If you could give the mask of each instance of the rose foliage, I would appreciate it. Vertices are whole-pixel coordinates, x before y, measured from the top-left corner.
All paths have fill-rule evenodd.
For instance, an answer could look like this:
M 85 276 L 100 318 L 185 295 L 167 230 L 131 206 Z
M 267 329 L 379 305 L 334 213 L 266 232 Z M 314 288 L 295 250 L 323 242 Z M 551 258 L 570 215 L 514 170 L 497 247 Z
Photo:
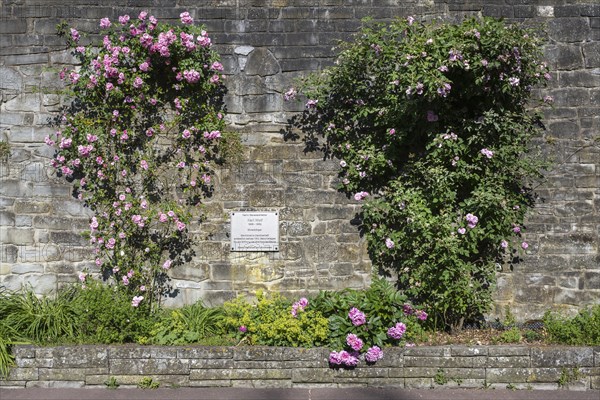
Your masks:
M 465 321 L 477 318 L 490 309 L 497 265 L 513 261 L 529 245 L 522 239 L 525 212 L 534 204 L 531 182 L 539 177 L 545 163 L 535 150 L 532 141 L 544 129 L 531 106 L 532 89 L 551 78 L 542 59 L 540 41 L 533 32 L 495 19 L 469 19 L 459 24 L 439 23 L 421 24 L 410 18 L 386 25 L 368 22 L 351 43 L 343 44 L 336 65 L 306 80 L 301 91 L 309 99 L 299 123 L 307 142 L 339 160 L 340 189 L 362 203 L 362 227 L 367 238 L 372 262 L 381 272 L 398 276 L 397 284 L 411 302 L 422 305 L 430 314 L 430 321 L 439 327 L 460 328 Z M 296 93 L 292 89 L 285 97 L 291 97 Z
M 185 11 L 176 25 L 160 23 L 143 11 L 136 19 L 123 14 L 116 22 L 104 17 L 100 22 L 102 43 L 83 45 L 84 40 L 76 29 L 59 26 L 59 34 L 64 36 L 81 64 L 70 70 L 63 70 L 60 77 L 65 79 L 72 106 L 66 109 L 54 136 L 45 138 L 47 143 L 57 149 L 52 163 L 58 174 L 73 183 L 74 194 L 95 213 L 90 223 L 90 239 L 95 249 L 95 262 L 105 278 L 130 292 L 133 307 L 158 299 L 166 289 L 167 271 L 185 261 L 191 254 L 188 226 L 200 218 L 202 201 L 211 190 L 211 174 L 217 164 L 221 163 L 237 138 L 233 135 L 224 133 L 222 66 L 206 31 L 194 24 L 191 16 Z

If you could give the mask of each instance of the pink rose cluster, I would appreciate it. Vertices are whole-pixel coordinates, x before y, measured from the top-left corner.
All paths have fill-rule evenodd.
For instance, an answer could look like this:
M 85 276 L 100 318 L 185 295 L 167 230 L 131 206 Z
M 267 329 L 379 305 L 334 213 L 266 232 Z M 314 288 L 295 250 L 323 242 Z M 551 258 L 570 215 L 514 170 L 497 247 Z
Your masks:
M 331 365 L 338 366 L 354 367 L 358 364 L 358 360 L 359 354 L 356 352 L 349 353 L 348 351 L 344 350 L 338 352 L 334 351 L 331 352 L 329 358 L 329 362 Z
M 369 193 L 365 191 L 360 191 L 362 192 L 358 192 L 354 195 L 354 199 L 357 201 L 360 201 L 365 199 L 365 198 L 369 196 Z
M 473 229 L 477 224 L 479 220 L 478 217 L 470 213 L 469 213 L 465 216 L 465 220 L 466 218 L 468 228 Z
M 427 319 L 428 315 L 425 311 L 421 310 L 418 310 L 414 308 L 409 304 L 404 304 L 403 306 L 403 310 L 404 314 L 408 316 L 411 315 L 415 315 L 419 320 L 424 321 Z
M 303 297 L 298 300 L 298 301 L 293 303 L 291 313 L 293 317 L 297 317 L 298 310 L 299 311 L 303 311 L 307 307 L 309 303 L 308 299 L 307 299 Z
M 363 341 L 356 335 L 351 333 L 347 335 L 346 340 L 347 345 L 355 351 L 360 351 L 364 345 Z
M 330 352 L 329 361 L 332 366 L 355 367 L 358 363 L 361 351 L 364 347 L 364 341 L 357 335 L 353 333 L 349 333 L 346 337 L 346 344 L 350 349 L 350 351 L 344 350 Z M 364 359 L 368 363 L 374 363 L 383 358 L 383 352 L 379 346 L 371 346 L 365 353 Z M 366 323 L 366 315 L 358 309 L 354 307 L 349 312 L 348 316 L 354 326 L 360 326 Z
M 193 69 L 189 70 L 183 71 L 183 75 L 186 81 L 190 83 L 195 83 L 199 81 L 201 77 L 200 73 L 197 71 Z
M 210 140 L 220 138 L 221 136 L 221 132 L 217 130 L 209 132 L 204 132 L 203 135 L 206 138 Z
M 132 307 L 138 307 L 141 302 L 145 298 L 142 296 L 134 296 L 132 300 Z
M 296 96 L 297 94 L 297 90 L 296 92 L 295 88 L 290 88 L 284 95 L 284 99 L 285 101 L 289 101 L 293 100 Z
M 373 346 L 369 348 L 365 354 L 365 361 L 368 363 L 374 363 L 383 358 L 383 352 L 380 347 L 376 346 Z
M 387 330 L 387 334 L 389 338 L 395 339 L 397 340 L 402 338 L 402 337 L 406 331 L 406 325 L 401 322 L 397 322 L 395 326 L 391 327 Z
M 349 311 L 349 312 L 348 316 L 354 326 L 358 326 L 362 325 L 366 323 L 366 318 L 365 314 L 358 309 L 354 307 Z

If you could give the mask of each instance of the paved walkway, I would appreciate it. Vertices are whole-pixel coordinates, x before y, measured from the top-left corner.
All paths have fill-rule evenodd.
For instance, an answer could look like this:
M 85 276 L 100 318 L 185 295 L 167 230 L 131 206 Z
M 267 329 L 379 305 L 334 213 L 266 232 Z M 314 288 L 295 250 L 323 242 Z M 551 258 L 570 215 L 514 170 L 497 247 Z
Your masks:
M 533 390 L 461 389 L 371 389 L 367 388 L 343 389 L 320 388 L 308 389 L 259 389 L 237 388 L 188 388 L 147 390 L 137 389 L 58 389 L 32 388 L 30 389 L 0 389 L 0 400 L 187 400 L 366 400 L 523 400 L 600 400 L 600 391 Z

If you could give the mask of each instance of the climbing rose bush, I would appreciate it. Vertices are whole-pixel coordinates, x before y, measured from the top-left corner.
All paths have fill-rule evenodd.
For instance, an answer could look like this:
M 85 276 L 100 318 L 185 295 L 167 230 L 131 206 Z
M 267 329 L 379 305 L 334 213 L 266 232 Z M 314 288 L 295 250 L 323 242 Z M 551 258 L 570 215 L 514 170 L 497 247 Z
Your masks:
M 524 215 L 535 202 L 531 183 L 541 175 L 543 164 L 531 140 L 540 135 L 542 127 L 538 116 L 530 111 L 532 88 L 543 85 L 551 77 L 542 59 L 541 44 L 534 32 L 490 18 L 466 20 L 460 24 L 435 23 L 421 24 L 409 18 L 386 25 L 368 22 L 351 43 L 343 44 L 336 65 L 307 79 L 299 91 L 307 97 L 306 110 L 297 121 L 309 149 L 319 149 L 339 160 L 339 189 L 362 204 L 362 230 L 366 236 L 372 263 L 382 274 L 397 277 L 397 285 L 413 303 L 422 305 L 429 311 L 431 324 L 458 330 L 466 320 L 476 319 L 490 308 L 497 266 L 517 260 L 523 250 L 529 247 L 524 235 Z M 289 101 L 298 94 L 294 88 L 285 94 Z
M 104 17 L 98 22 L 102 33 L 102 43 L 83 45 L 84 37 L 75 28 L 59 25 L 59 34 L 65 37 L 80 63 L 75 68 L 61 71 L 60 76 L 65 81 L 72 104 L 60 118 L 60 124 L 54 135 L 46 138 L 46 143 L 57 150 L 52 163 L 58 175 L 73 183 L 73 194 L 94 212 L 89 225 L 89 238 L 94 247 L 95 263 L 103 277 L 128 290 L 132 296 L 132 307 L 138 307 L 140 303 L 158 299 L 167 289 L 167 272 L 186 261 L 192 254 L 188 237 L 189 225 L 200 220 L 202 200 L 212 191 L 212 173 L 216 165 L 223 162 L 229 147 L 238 138 L 224 132 L 223 91 L 223 67 L 207 33 L 187 12 L 182 13 L 178 24 L 164 24 L 146 12 L 141 12 L 137 17 L 119 16 L 116 22 Z

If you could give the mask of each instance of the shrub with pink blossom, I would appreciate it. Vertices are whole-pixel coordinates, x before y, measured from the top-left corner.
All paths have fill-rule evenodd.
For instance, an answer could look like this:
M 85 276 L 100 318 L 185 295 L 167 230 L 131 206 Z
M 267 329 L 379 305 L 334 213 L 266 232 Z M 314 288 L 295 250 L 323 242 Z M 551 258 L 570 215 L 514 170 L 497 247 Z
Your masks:
M 348 289 L 338 292 L 324 291 L 311 300 L 311 308 L 322 313 L 329 320 L 329 332 L 328 345 L 333 350 L 330 355 L 330 364 L 334 367 L 353 367 L 362 359 L 368 363 L 375 363 L 384 356 L 384 347 L 404 344 L 408 341 L 419 341 L 423 332 L 421 324 L 426 318 L 426 312 L 407 303 L 404 295 L 395 289 L 389 281 L 379 278 L 375 278 L 367 290 L 356 290 Z
M 324 149 L 327 155 L 339 159 L 339 189 L 362 204 L 362 231 L 366 237 L 373 266 L 398 278 L 397 285 L 413 303 L 425 305 L 431 317 L 426 320 L 440 328 L 459 329 L 465 320 L 476 319 L 490 309 L 497 265 L 512 263 L 530 246 L 512 226 L 522 226 L 526 211 L 534 204 L 532 184 L 546 165 L 532 139 L 541 134 L 540 116 L 530 109 L 544 102 L 531 102 L 536 87 L 542 87 L 551 76 L 543 58 L 540 40 L 534 31 L 491 18 L 471 18 L 457 24 L 436 22 L 420 23 L 414 17 L 387 23 L 367 22 L 353 40 L 342 45 L 335 65 L 311 76 L 298 86 L 298 101 L 306 101 L 304 111 L 295 122 L 308 134 L 304 136 L 308 149 Z
M 212 48 L 208 33 L 186 12 L 182 13 L 180 22 L 173 25 L 161 23 L 154 17 L 143 11 L 136 19 L 122 14 L 116 22 L 104 17 L 98 23 L 103 42 L 83 45 L 85 35 L 64 25 L 59 26 L 59 34 L 65 37 L 80 65 L 61 73 L 73 104 L 59 116 L 54 134 L 46 138 L 45 142 L 56 150 L 52 164 L 58 174 L 73 184 L 74 195 L 95 213 L 90 223 L 89 241 L 95 248 L 93 257 L 102 274 L 130 291 L 132 307 L 138 307 L 141 303 L 158 301 L 167 288 L 164 284 L 166 271 L 180 264 L 191 254 L 190 241 L 187 234 L 191 221 L 200 219 L 199 207 L 205 195 L 211 190 L 210 175 L 239 140 L 234 134 L 225 134 L 222 76 L 218 54 Z

